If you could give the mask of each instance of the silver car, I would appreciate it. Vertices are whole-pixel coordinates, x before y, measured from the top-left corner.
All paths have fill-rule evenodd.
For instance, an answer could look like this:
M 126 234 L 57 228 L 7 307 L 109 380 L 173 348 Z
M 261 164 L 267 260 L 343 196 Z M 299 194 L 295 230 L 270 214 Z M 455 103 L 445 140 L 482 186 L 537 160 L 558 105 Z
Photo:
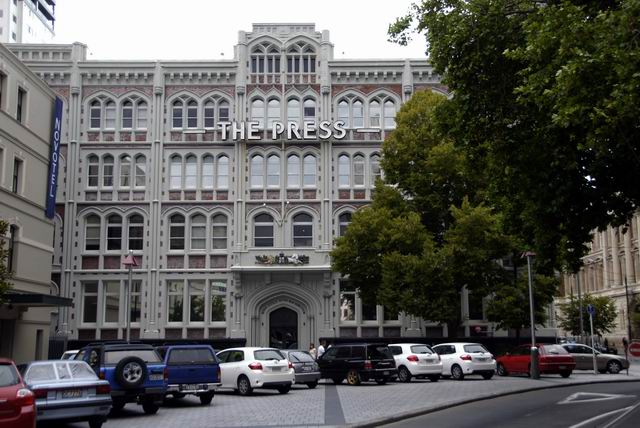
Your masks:
M 308 351 L 300 350 L 281 350 L 281 351 L 293 366 L 295 373 L 295 384 L 306 384 L 311 389 L 316 387 L 320 378 L 320 370 L 315 360 Z
M 99 379 L 87 363 L 83 361 L 67 360 L 53 360 L 49 361 L 37 361 L 20 366 L 26 386 L 34 393 L 36 401 L 37 422 L 48 421 L 68 422 L 77 421 L 88 421 L 90 428 L 100 428 L 105 421 L 112 404 L 110 387 L 108 381 Z
M 576 362 L 575 370 L 593 370 L 593 348 L 586 345 L 573 343 L 566 343 L 561 345 L 563 347 L 573 356 Z M 618 374 L 621 370 L 629 368 L 629 362 L 623 357 L 618 355 L 602 353 L 596 350 L 596 358 L 597 368 L 600 373 L 604 373 L 608 372 L 614 374 Z

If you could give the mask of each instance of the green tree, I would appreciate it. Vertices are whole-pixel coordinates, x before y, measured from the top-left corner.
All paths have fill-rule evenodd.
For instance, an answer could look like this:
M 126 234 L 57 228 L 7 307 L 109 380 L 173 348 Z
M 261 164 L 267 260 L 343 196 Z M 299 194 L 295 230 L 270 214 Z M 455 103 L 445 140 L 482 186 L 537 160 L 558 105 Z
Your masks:
M 583 325 L 587 334 L 589 333 L 590 325 L 589 315 L 586 308 L 590 304 L 594 306 L 595 310 L 593 321 L 594 334 L 599 335 L 610 332 L 616 325 L 617 311 L 613 299 L 606 296 L 594 296 L 590 294 L 586 294 L 582 296 L 583 316 Z M 580 316 L 579 301 L 571 295 L 568 302 L 559 305 L 561 312 L 559 316 L 559 325 L 565 330 L 570 332 L 576 336 L 581 335 L 580 328 Z
M 4 302 L 5 293 L 11 288 L 11 284 L 12 272 L 9 271 L 7 262 L 9 254 L 8 248 L 6 247 L 6 243 L 4 238 L 7 232 L 9 225 L 5 220 L 0 219 L 0 303 Z
M 429 59 L 455 96 L 439 110 L 439 120 L 449 123 L 449 136 L 464 154 L 471 173 L 485 177 L 487 193 L 493 205 L 503 214 L 506 231 L 519 237 L 537 252 L 540 265 L 548 272 L 562 265 L 577 270 L 593 229 L 626 222 L 640 202 L 640 190 L 635 173 L 640 165 L 639 129 L 636 125 L 640 112 L 640 44 L 637 37 L 637 23 L 640 16 L 640 2 L 619 0 L 561 0 L 534 2 L 521 0 L 424 0 L 389 27 L 392 40 L 405 44 L 414 30 L 426 34 Z

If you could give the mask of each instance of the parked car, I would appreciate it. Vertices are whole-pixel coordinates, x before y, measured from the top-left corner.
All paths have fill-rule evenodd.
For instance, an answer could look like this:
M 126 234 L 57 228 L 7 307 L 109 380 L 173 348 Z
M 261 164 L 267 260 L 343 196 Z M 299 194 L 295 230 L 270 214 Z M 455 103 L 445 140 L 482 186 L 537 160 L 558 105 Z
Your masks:
M 100 428 L 105 421 L 112 404 L 111 389 L 108 381 L 99 379 L 88 364 L 83 361 L 69 361 L 52 360 L 48 361 L 37 361 L 25 364 L 20 367 L 26 385 L 34 393 L 38 422 L 49 422 L 53 421 L 57 423 L 81 421 L 88 421 L 91 428 Z
M 405 382 L 410 382 L 412 377 L 423 378 L 428 377 L 431 381 L 435 382 L 439 380 L 443 369 L 443 365 L 439 355 L 426 344 L 406 343 L 401 343 L 397 344 L 390 344 L 389 348 L 394 357 L 396 366 L 398 371 L 398 380 Z
M 457 380 L 463 380 L 466 375 L 481 375 L 486 381 L 492 378 L 496 369 L 496 362 L 492 354 L 481 344 L 477 343 L 456 342 L 454 343 L 444 343 L 433 346 L 432 349 L 440 356 L 442 363 L 442 375 Z
M 210 345 L 173 345 L 156 347 L 168 371 L 168 379 L 167 394 L 171 394 L 176 398 L 181 398 L 188 394 L 198 396 L 202 405 L 210 404 L 215 394 L 215 390 L 220 384 L 220 367 L 215 352 Z
M 73 360 L 79 351 L 77 350 L 69 350 L 64 352 L 60 359 L 63 360 Z
M 251 395 L 254 388 L 270 388 L 277 389 L 279 393 L 284 394 L 288 393 L 295 381 L 295 376 L 293 366 L 278 349 L 257 347 L 244 347 L 240 348 L 231 348 L 217 353 L 221 371 L 221 387 L 236 389 L 242 396 Z
M 317 387 L 320 376 L 320 372 L 319 367 L 315 360 L 308 351 L 300 350 L 283 350 L 281 351 L 293 366 L 295 374 L 295 384 L 306 384 L 311 389 Z
M 349 385 L 358 385 L 364 381 L 374 380 L 379 384 L 384 384 L 397 376 L 395 361 L 387 345 L 382 343 L 358 343 L 356 344 L 337 344 L 330 347 L 325 352 L 317 361 L 320 368 L 322 378 L 331 378 L 335 384 L 339 384 L 346 378 Z
M 24 382 L 13 361 L 4 358 L 0 358 L 0 426 L 4 427 L 21 428 L 35 428 L 36 422 L 36 416 L 35 399 L 34 395 L 27 387 Z
M 567 343 L 561 345 L 564 349 L 572 355 L 575 361 L 575 370 L 593 370 L 593 348 L 586 345 L 578 344 L 571 344 Z M 596 359 L 597 369 L 602 373 L 608 372 L 613 374 L 617 374 L 623 369 L 627 369 L 629 366 L 629 362 L 623 357 L 616 355 L 604 353 L 596 350 Z
M 81 349 L 75 359 L 87 362 L 99 377 L 108 381 L 111 387 L 111 396 L 113 400 L 113 411 L 119 411 L 128 403 L 134 402 L 142 405 L 144 412 L 148 414 L 155 414 L 163 401 L 167 387 L 168 372 L 166 366 L 155 349 L 151 345 L 124 343 L 93 343 Z
M 576 365 L 575 361 L 572 355 L 568 353 L 562 345 L 550 344 L 538 344 L 539 353 L 538 364 L 540 374 L 559 374 L 565 378 L 570 376 Z M 515 348 L 510 352 L 497 358 L 497 371 L 498 375 L 503 376 L 513 373 L 521 373 L 530 375 L 531 371 L 531 345 L 522 345 Z

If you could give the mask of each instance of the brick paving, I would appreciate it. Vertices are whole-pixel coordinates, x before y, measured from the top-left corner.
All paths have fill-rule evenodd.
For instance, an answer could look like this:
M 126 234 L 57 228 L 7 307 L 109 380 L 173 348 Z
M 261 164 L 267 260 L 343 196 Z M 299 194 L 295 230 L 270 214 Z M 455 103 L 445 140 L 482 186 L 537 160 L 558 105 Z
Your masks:
M 543 376 L 539 381 L 523 377 L 495 377 L 488 381 L 476 376 L 467 377 L 464 381 L 442 380 L 435 383 L 425 380 L 412 380 L 411 384 L 393 383 L 380 386 L 372 382 L 354 387 L 344 384 L 335 387 L 331 382 L 322 383 L 313 391 L 305 386 L 295 386 L 287 395 L 281 395 L 275 390 L 256 390 L 253 396 L 241 397 L 230 391 L 222 390 L 218 392 L 210 406 L 201 406 L 196 398 L 169 399 L 156 415 L 145 416 L 141 407 L 130 403 L 120 415 L 110 417 L 105 427 L 112 428 L 145 428 L 254 427 L 285 427 L 374 424 L 390 417 L 413 414 L 474 399 L 521 391 L 533 388 L 575 384 L 585 382 L 624 381 L 640 381 L 640 364 L 632 367 L 629 377 L 624 372 L 617 375 L 594 375 L 586 371 L 576 372 L 567 380 L 557 376 Z M 86 423 L 67 424 L 67 428 L 86 427 Z

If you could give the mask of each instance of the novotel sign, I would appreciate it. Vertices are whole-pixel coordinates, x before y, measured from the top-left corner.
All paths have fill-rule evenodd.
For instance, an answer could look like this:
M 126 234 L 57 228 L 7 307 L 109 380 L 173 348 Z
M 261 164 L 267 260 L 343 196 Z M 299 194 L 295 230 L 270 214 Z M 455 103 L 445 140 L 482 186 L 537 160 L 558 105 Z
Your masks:
M 301 125 L 293 122 L 286 123 L 274 121 L 265 129 L 259 121 L 234 122 L 224 122 L 219 124 L 219 128 L 221 132 L 221 139 L 226 140 L 230 138 L 235 141 L 248 140 L 262 140 L 266 131 L 272 140 L 277 140 L 281 138 L 304 140 L 326 140 L 332 138 L 336 140 L 341 140 L 346 136 L 345 121 L 339 121 L 334 122 L 326 121 L 322 121 L 317 124 L 314 122 L 305 122 Z
M 51 144 L 49 162 L 49 166 L 45 213 L 48 218 L 52 219 L 55 214 L 55 210 L 57 186 L 57 179 L 59 167 L 61 130 L 62 121 L 63 103 L 61 99 L 56 96 L 51 138 Z

